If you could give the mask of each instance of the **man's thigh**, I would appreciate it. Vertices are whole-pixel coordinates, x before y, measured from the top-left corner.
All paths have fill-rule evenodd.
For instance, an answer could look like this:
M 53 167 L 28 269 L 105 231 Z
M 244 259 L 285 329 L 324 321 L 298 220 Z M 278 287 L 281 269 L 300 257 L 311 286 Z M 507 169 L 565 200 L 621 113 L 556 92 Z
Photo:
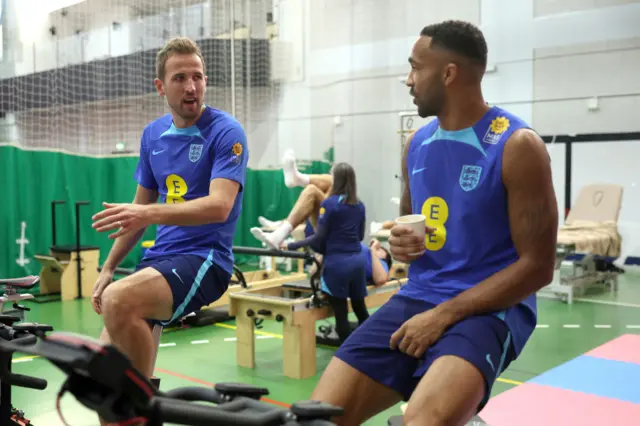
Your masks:
M 416 371 L 419 366 L 419 360 L 401 352 L 390 348 L 390 338 L 402 325 L 406 321 L 415 315 L 434 307 L 430 304 L 402 296 L 394 295 L 351 334 L 347 340 L 336 350 L 335 356 L 361 373 L 401 395 L 403 400 L 408 400 L 419 379 L 414 377 Z M 365 394 L 365 389 L 352 389 L 353 392 Z
M 165 325 L 183 316 L 210 304 L 219 299 L 228 288 L 230 277 L 228 273 L 209 260 L 195 255 L 181 255 L 146 261 L 140 264 L 138 268 L 141 272 L 149 269 L 154 270 L 162 276 L 168 285 L 172 296 L 171 315 L 162 317 L 154 316 L 146 317 L 156 323 Z
M 423 388 L 423 392 L 434 393 L 422 397 L 433 400 L 436 396 L 442 400 L 445 406 L 455 406 L 461 395 L 468 395 L 467 401 L 479 391 L 480 397 L 471 408 L 476 412 L 481 410 L 487 402 L 494 382 L 514 359 L 514 354 L 510 332 L 505 323 L 493 314 L 470 316 L 450 327 L 434 345 L 426 350 L 413 377 L 421 381 L 418 388 Z M 466 377 L 459 381 L 456 374 L 462 371 L 467 371 Z M 457 410 L 463 410 L 467 407 L 459 406 Z M 412 400 L 420 396 L 413 394 Z M 458 383 L 452 387 L 454 381 Z

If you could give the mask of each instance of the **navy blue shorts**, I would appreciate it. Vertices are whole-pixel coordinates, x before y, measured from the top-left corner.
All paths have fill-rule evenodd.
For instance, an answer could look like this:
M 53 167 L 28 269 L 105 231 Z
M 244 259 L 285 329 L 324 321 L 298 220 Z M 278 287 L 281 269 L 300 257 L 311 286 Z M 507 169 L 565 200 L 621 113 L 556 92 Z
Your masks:
M 169 321 L 150 320 L 151 324 L 160 324 L 164 326 L 175 320 L 195 311 L 216 301 L 226 292 L 231 278 L 230 274 L 211 261 L 195 255 L 176 255 L 144 260 L 137 265 L 136 270 L 150 267 L 160 272 L 170 285 L 173 297 L 173 316 Z
M 478 408 L 479 412 L 488 401 L 493 383 L 515 358 L 509 330 L 505 323 L 495 316 L 489 314 L 466 318 L 449 328 L 438 341 L 426 350 L 420 360 L 390 348 L 390 336 L 400 328 L 403 323 L 415 315 L 433 308 L 433 304 L 396 294 L 352 333 L 336 352 L 335 356 L 376 381 L 399 392 L 406 402 L 431 364 L 440 356 L 451 355 L 461 357 L 475 366 L 484 376 L 486 387 L 485 397 Z
M 363 299 L 367 296 L 366 271 L 366 262 L 363 254 L 360 252 L 356 254 L 333 255 L 329 257 L 325 257 L 323 261 L 323 266 L 321 286 L 321 290 L 334 297 L 344 299 L 350 298 L 355 299 Z

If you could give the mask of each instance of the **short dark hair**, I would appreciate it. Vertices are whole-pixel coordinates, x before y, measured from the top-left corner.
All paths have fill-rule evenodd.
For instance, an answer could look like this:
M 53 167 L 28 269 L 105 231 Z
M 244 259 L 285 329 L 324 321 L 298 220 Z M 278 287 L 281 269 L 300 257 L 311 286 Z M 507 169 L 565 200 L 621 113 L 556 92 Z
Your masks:
M 429 25 L 423 28 L 420 35 L 431 38 L 432 46 L 436 46 L 456 53 L 474 61 L 486 68 L 487 61 L 487 54 L 488 50 L 485 38 L 482 32 L 479 28 L 468 22 L 456 20 L 448 20 L 435 24 Z
M 392 262 L 393 261 L 392 257 L 390 253 L 386 248 L 382 247 L 381 248 L 386 254 L 385 258 L 383 260 L 387 265 L 389 271 L 391 270 Z

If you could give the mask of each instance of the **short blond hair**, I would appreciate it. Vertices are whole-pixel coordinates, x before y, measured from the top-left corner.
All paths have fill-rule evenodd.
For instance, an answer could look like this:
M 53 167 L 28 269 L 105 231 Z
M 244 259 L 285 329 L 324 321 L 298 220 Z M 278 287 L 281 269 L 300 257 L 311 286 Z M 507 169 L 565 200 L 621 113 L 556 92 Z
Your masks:
M 186 37 L 175 37 L 177 38 L 170 39 L 158 53 L 156 57 L 156 75 L 159 80 L 164 80 L 166 70 L 165 69 L 166 62 L 171 54 L 196 54 L 201 59 L 203 66 L 203 71 L 206 71 L 206 66 L 204 58 L 198 45 L 192 40 Z

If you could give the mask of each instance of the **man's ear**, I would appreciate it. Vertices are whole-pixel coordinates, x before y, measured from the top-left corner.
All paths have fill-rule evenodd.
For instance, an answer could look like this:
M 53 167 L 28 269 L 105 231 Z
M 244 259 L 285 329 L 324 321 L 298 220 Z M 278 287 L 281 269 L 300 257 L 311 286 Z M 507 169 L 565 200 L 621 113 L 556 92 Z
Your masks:
M 444 69 L 443 78 L 443 83 L 446 87 L 447 86 L 453 83 L 455 80 L 457 76 L 458 72 L 458 68 L 456 64 L 452 63 L 448 63 L 445 67 Z
M 161 80 L 157 78 L 154 81 L 154 83 L 156 87 L 156 89 L 160 96 L 165 96 L 164 86 L 162 80 Z

